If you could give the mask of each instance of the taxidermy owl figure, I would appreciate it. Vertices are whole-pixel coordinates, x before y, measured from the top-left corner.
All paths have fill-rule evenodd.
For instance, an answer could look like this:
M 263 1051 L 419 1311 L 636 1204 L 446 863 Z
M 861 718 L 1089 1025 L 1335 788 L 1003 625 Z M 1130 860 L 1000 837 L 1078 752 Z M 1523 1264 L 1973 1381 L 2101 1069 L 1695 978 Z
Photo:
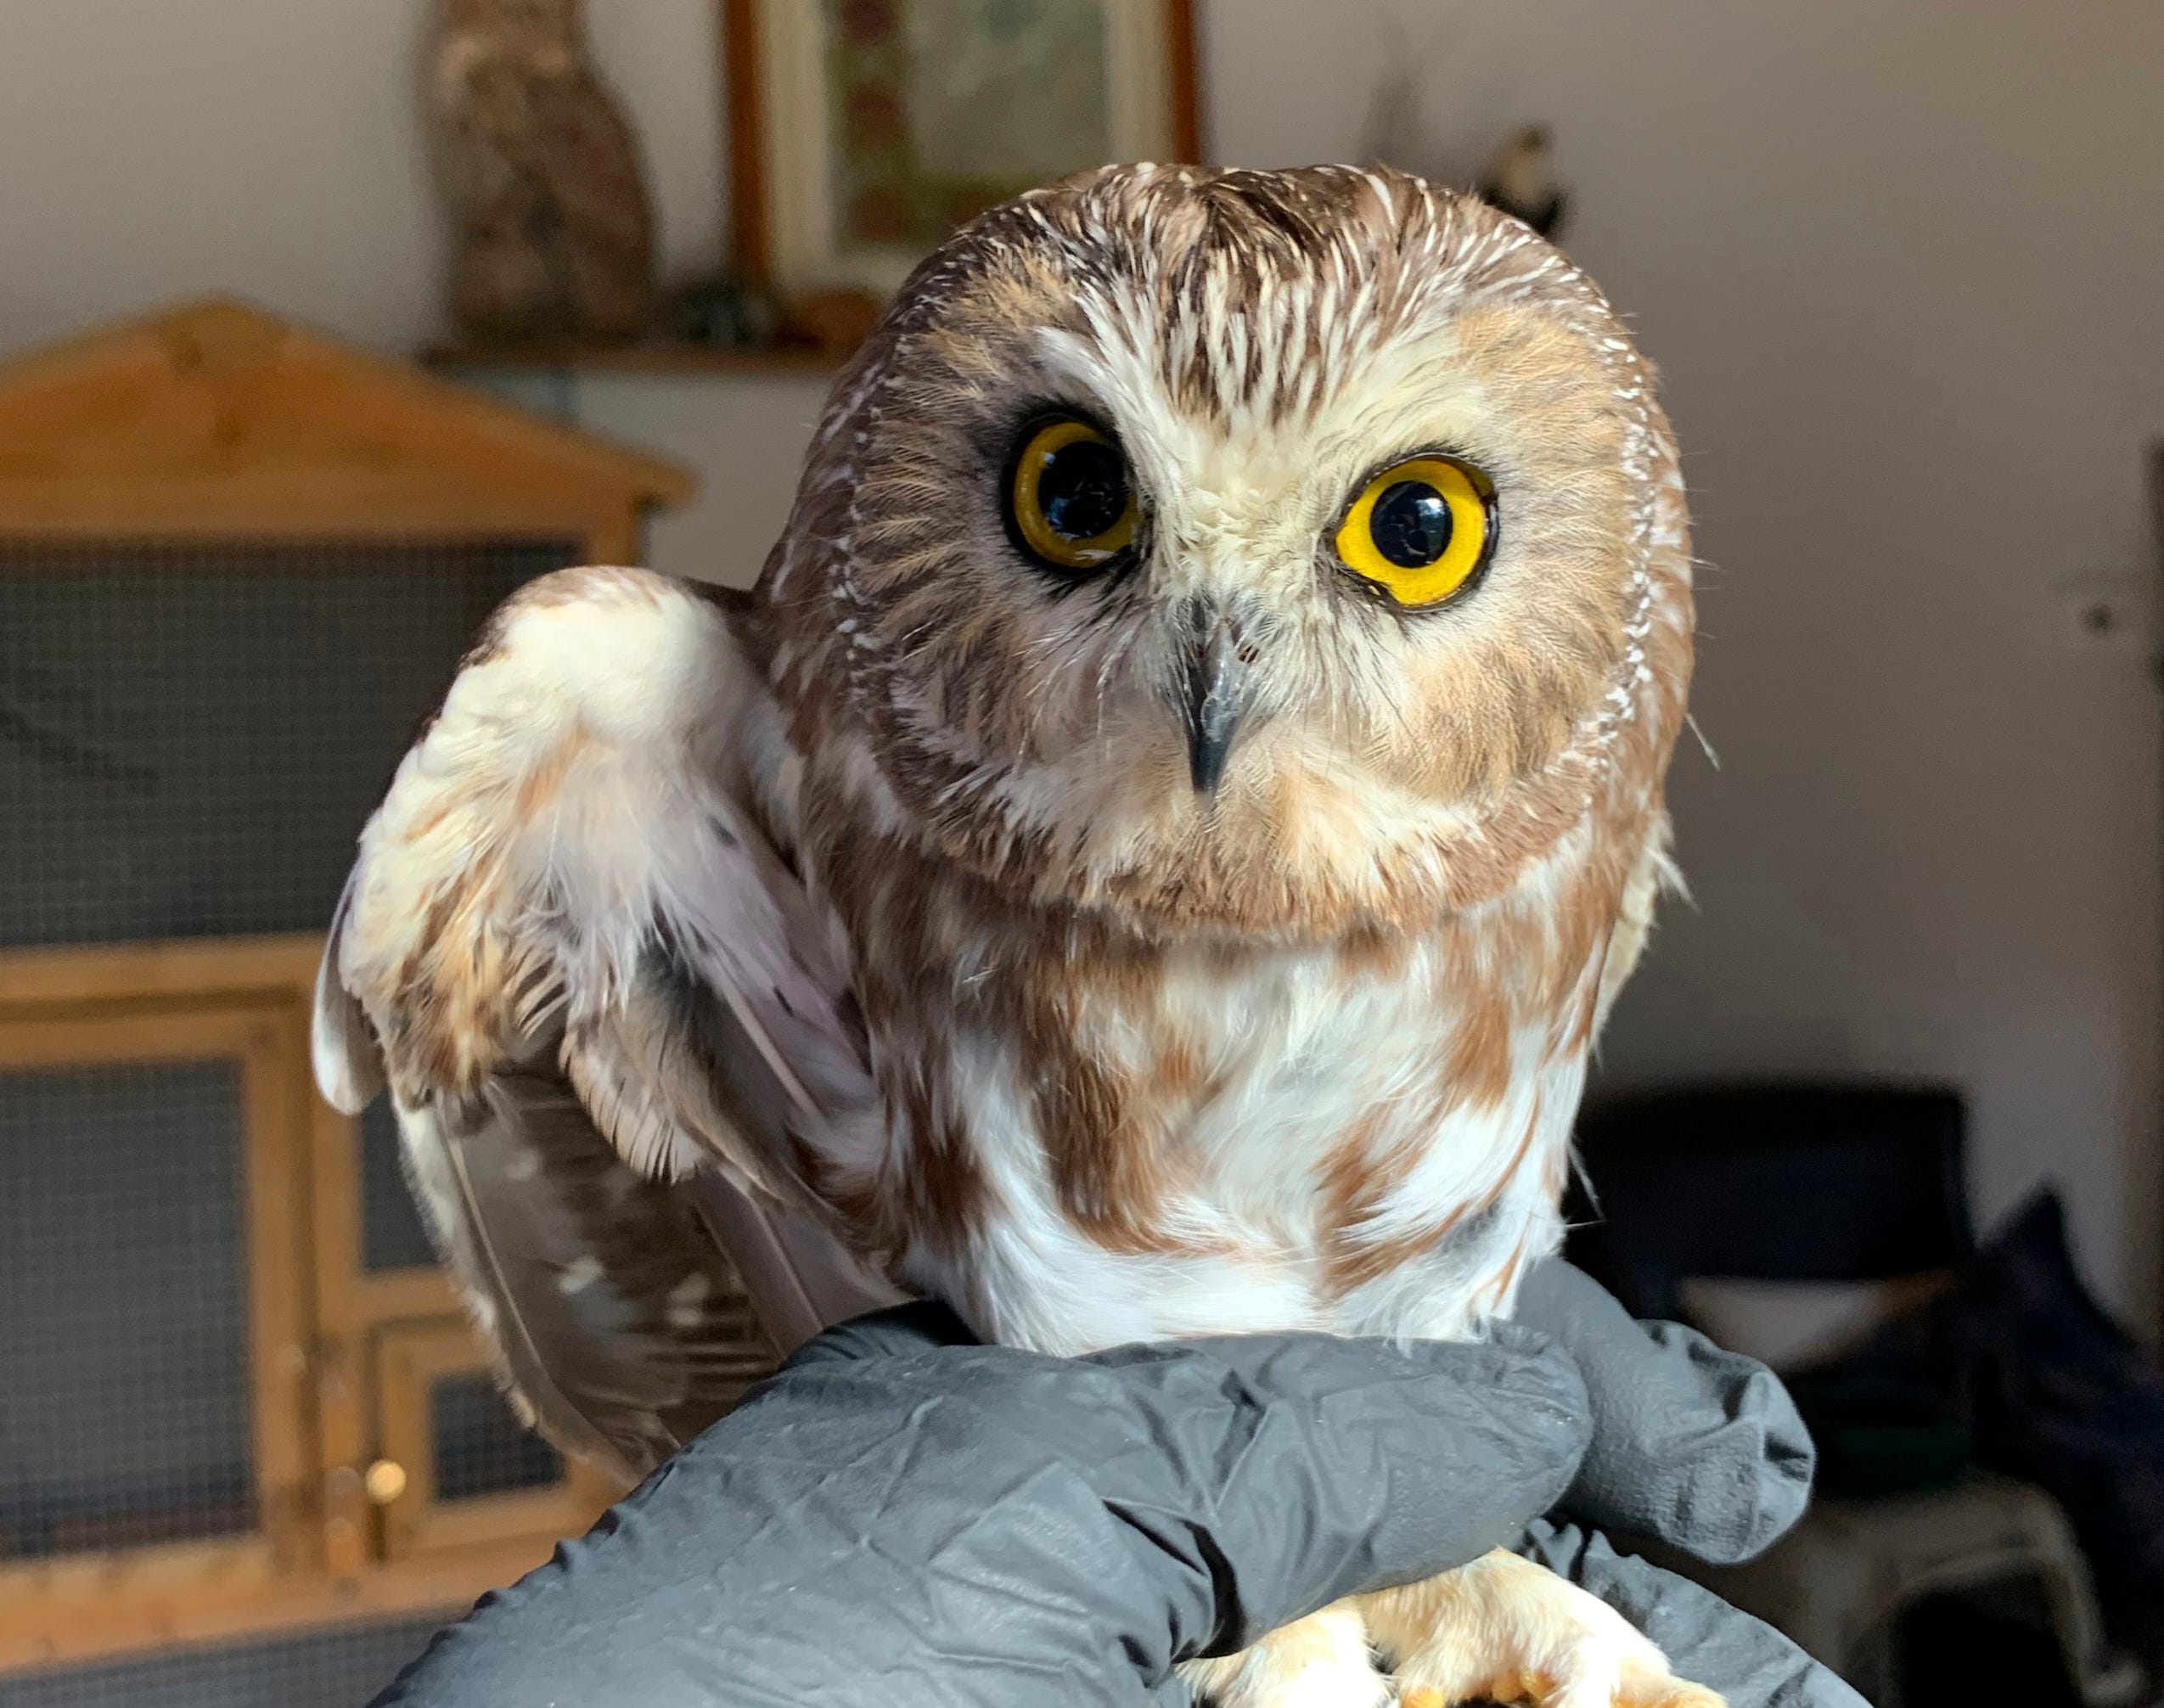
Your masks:
M 388 1078 L 413 1177 L 513 1386 L 559 1441 L 640 1470 L 715 1413 L 734 1381 L 705 1304 L 728 1283 L 725 1244 L 784 1342 L 891 1286 L 944 1298 L 986 1339 L 1068 1355 L 1130 1340 L 1254 1330 L 1462 1338 L 1509 1312 L 1520 1276 L 1557 1244 L 1570 1133 L 1593 1036 L 1640 949 L 1668 862 L 1661 781 L 1684 706 L 1692 626 L 1684 491 L 1649 370 L 1595 286 L 1523 225 L 1476 201 L 1386 171 L 1124 167 L 1072 177 L 987 213 L 927 260 L 835 386 L 784 536 L 748 598 L 622 569 L 571 570 L 535 582 L 498 612 L 366 830 L 325 964 L 316 1048 L 326 1094 L 353 1110 Z M 1369 1643 L 1424 1705 L 1520 1693 L 1553 1705 L 1712 1703 L 1605 1605 L 1540 1568 L 1499 1553 L 1437 1579 L 1329 1609 L 1194 1676 L 1229 1704 L 1381 1700 Z
M 424 103 L 433 160 L 452 220 L 452 307 L 463 330 L 477 338 L 627 337 L 644 329 L 653 304 L 653 244 L 650 211 L 634 140 L 587 54 L 578 0 L 444 0 L 438 30 L 427 57 Z

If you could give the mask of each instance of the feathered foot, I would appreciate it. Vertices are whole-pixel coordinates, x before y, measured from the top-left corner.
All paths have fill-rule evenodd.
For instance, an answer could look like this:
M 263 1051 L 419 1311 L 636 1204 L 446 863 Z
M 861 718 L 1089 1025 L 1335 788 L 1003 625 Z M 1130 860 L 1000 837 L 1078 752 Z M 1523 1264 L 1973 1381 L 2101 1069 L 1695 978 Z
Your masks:
M 1187 1664 L 1180 1671 L 1196 1697 L 1222 1708 L 1384 1708 L 1391 1696 L 1388 1682 L 1374 1667 L 1364 1621 L 1352 1603 L 1342 1602 L 1271 1632 L 1248 1649 L 1233 1655 Z
M 1436 1578 L 1357 1599 L 1369 1634 L 1396 1674 L 1401 1708 L 1441 1708 L 1483 1700 L 1544 1708 L 1725 1708 L 1722 1696 L 1674 1676 L 1660 1649 L 1600 1599 L 1535 1563 L 1498 1551 Z
M 1533 1708 L 1726 1708 L 1719 1694 L 1674 1676 L 1659 1649 L 1600 1599 L 1537 1565 L 1498 1550 L 1459 1570 L 1418 1583 L 1349 1600 L 1275 1631 L 1240 1654 L 1186 1666 L 1182 1675 L 1197 1695 L 1223 1708 L 1380 1708 L 1395 1695 L 1400 1708 L 1446 1708 L 1475 1701 L 1533 1705 Z M 1373 1656 L 1379 1649 L 1392 1672 L 1379 1673 Z

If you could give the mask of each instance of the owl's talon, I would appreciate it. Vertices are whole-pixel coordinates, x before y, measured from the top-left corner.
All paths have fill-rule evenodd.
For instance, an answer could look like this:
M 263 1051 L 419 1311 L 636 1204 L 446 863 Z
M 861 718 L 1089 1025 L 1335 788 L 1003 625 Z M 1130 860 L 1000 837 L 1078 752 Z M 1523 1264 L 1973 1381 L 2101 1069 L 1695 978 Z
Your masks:
M 1650 1688 L 1660 1694 L 1646 1696 L 1634 1691 L 1615 1699 L 1627 1708 L 1726 1708 L 1726 1700 L 1717 1693 L 1664 1673 L 1661 1678 L 1653 1681 Z
M 1457 1708 L 1457 1705 L 1488 1701 L 1541 1708 L 1726 1708 L 1719 1694 L 1675 1676 L 1659 1649 L 1615 1610 L 1591 1593 L 1530 1561 L 1499 1551 L 1436 1578 L 1360 1598 L 1371 1632 L 1393 1660 L 1402 1708 Z
M 1357 1613 L 1341 1602 L 1275 1631 L 1242 1653 L 1183 1666 L 1181 1675 L 1196 1695 L 1219 1708 L 1389 1708 L 1394 1694 L 1390 1680 L 1377 1671 L 1371 1658 L 1365 1627 Z

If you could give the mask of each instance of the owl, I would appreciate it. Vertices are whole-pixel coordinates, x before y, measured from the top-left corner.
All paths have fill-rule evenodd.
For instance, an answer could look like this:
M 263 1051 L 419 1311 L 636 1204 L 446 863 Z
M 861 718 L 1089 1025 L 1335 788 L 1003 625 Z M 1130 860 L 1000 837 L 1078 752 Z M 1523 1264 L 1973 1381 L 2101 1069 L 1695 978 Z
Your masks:
M 462 328 L 474 337 L 515 340 L 568 335 L 628 336 L 644 329 L 653 304 L 653 238 L 650 211 L 634 139 L 586 53 L 578 0 L 446 0 L 426 59 L 424 101 L 433 161 L 452 221 L 452 307 Z
M 715 1415 L 741 1377 L 721 1344 L 732 1257 L 784 1346 L 848 1311 L 903 1292 L 944 1299 L 987 1340 L 1065 1355 L 1138 1340 L 1257 1330 L 1459 1339 L 1508 1315 L 1526 1267 L 1556 1249 L 1571 1126 L 1592 1045 L 1671 872 L 1661 785 L 1688 688 L 1692 616 L 1684 488 L 1650 370 L 1595 286 L 1525 226 L 1478 201 L 1386 170 L 1228 171 L 1135 166 L 1073 177 L 985 214 L 925 262 L 834 388 L 783 537 L 748 597 L 612 567 L 543 577 L 497 612 L 363 834 L 319 986 L 316 1063 L 326 1095 L 351 1110 L 389 1082 L 412 1177 L 511 1387 L 558 1441 L 636 1473 Z M 1432 1581 L 1338 1605 L 1193 1671 L 1196 1687 L 1234 1708 L 1384 1700 L 1372 1649 L 1429 1708 L 1487 1694 L 1559 1705 L 1716 1703 L 1590 1595 L 1502 1553 Z

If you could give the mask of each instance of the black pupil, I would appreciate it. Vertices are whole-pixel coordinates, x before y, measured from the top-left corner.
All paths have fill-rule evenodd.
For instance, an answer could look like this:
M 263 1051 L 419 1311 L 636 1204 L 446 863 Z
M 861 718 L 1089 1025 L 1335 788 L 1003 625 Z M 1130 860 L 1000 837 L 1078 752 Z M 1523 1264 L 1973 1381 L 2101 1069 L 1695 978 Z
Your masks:
M 1453 531 L 1453 518 L 1447 500 L 1433 486 L 1420 480 L 1403 480 L 1392 485 L 1378 499 L 1371 514 L 1370 531 L 1374 546 L 1388 562 L 1406 569 L 1425 568 L 1436 562 L 1448 548 Z
M 1124 460 L 1116 447 L 1100 441 L 1081 439 L 1060 447 L 1045 461 L 1037 482 L 1037 501 L 1046 523 L 1054 533 L 1069 541 L 1087 541 L 1108 531 L 1118 523 L 1127 508 L 1128 495 Z

